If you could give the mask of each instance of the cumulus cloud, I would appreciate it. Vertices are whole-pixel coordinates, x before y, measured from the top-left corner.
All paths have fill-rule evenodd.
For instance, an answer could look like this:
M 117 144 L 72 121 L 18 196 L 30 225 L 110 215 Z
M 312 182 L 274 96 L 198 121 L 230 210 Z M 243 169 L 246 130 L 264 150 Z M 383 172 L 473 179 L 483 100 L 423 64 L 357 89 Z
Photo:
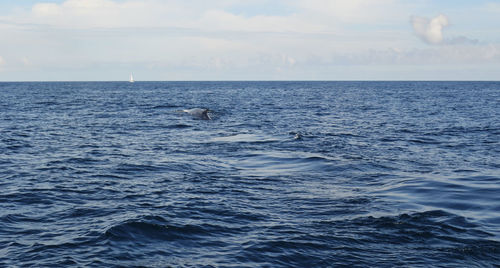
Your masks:
M 411 18 L 411 22 L 416 35 L 425 42 L 429 44 L 438 44 L 442 43 L 444 39 L 443 36 L 443 28 L 449 25 L 448 18 L 444 15 L 441 14 L 431 19 L 423 17 L 414 16 Z

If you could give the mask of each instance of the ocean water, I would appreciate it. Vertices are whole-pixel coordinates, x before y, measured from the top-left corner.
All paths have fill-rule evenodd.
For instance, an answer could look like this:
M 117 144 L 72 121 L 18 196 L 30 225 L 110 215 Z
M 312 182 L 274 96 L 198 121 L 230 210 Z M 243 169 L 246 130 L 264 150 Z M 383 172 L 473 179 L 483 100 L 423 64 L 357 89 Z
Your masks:
M 500 82 L 135 82 L 69 82 L 33 83 L 0 83 L 0 267 L 338 267 L 500 267 Z M 178 111 L 196 107 L 209 108 L 212 120 L 201 120 Z

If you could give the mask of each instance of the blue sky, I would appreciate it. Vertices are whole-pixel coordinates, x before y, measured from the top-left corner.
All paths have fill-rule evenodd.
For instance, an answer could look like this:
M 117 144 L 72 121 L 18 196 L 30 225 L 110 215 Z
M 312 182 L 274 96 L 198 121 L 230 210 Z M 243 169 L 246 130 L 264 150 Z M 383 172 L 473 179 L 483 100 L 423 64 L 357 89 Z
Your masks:
M 213 0 L 61 0 L 57 1 L 13 0 L 1 0 L 0 8 L 0 81 L 110 81 L 126 80 L 131 72 L 138 81 L 143 80 L 500 80 L 500 1 L 360 0 Z

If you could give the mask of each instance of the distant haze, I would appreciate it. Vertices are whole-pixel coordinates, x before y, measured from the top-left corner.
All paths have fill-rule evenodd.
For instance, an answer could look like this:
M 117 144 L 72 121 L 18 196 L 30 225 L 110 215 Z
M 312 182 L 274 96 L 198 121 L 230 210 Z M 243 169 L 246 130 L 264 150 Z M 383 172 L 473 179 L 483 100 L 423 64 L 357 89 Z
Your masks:
M 0 81 L 127 81 L 132 72 L 136 81 L 157 80 L 500 80 L 500 1 L 465 1 L 339 0 L 213 0 L 93 0 L 25 1 L 1 0 L 0 5 Z

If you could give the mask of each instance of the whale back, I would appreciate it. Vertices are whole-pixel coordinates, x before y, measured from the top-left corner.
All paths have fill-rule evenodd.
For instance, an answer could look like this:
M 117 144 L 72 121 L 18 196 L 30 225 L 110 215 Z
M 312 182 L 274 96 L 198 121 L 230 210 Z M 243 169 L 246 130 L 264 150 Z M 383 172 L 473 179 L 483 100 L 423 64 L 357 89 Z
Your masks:
M 191 115 L 196 118 L 204 120 L 211 120 L 211 118 L 209 114 L 208 115 L 209 110 L 207 109 L 198 108 L 195 108 L 191 109 L 187 109 L 182 111 L 185 112 Z

